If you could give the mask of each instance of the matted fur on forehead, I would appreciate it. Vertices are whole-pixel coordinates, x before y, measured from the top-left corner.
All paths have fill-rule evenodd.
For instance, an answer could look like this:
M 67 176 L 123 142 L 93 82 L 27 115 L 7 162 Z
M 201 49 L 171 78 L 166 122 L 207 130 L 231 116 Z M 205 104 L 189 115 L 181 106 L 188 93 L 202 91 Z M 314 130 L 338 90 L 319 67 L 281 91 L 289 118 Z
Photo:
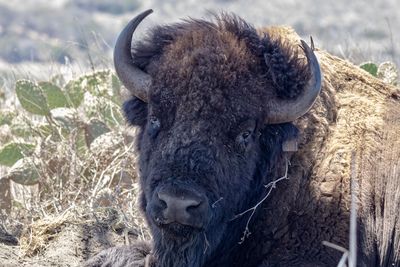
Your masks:
M 256 56 L 262 56 L 260 39 L 255 28 L 236 15 L 224 13 L 220 14 L 213 14 L 213 21 L 208 21 L 200 19 L 187 19 L 182 22 L 169 25 L 160 25 L 150 29 L 146 37 L 135 45 L 132 51 L 135 65 L 147 71 L 148 64 L 160 57 L 164 52 L 164 48 L 178 40 L 180 36 L 193 35 L 193 37 L 197 34 L 197 41 L 200 41 L 200 36 L 208 36 L 209 40 L 216 37 L 221 40 L 229 40 L 233 42 L 243 40 L 250 50 L 254 52 Z
M 249 50 L 245 42 L 230 32 L 217 30 L 210 28 L 208 29 L 199 29 L 177 37 L 173 44 L 164 47 L 163 59 L 167 62 L 179 62 L 179 67 L 176 71 L 180 72 L 181 78 L 190 78 L 191 72 L 196 66 L 203 65 L 210 66 L 210 71 L 215 71 L 223 79 L 229 79 L 234 77 L 229 77 L 233 72 L 238 73 L 249 71 L 249 68 L 256 65 L 256 58 Z

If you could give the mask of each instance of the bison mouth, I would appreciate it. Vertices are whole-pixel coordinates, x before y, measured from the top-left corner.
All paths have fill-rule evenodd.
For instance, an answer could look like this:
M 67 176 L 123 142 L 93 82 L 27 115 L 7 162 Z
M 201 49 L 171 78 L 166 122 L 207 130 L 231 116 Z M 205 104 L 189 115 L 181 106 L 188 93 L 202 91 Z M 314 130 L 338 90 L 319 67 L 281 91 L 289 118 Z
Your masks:
M 162 231 L 165 236 L 174 239 L 183 241 L 191 238 L 194 236 L 199 234 L 205 230 L 203 229 L 181 224 L 176 222 L 172 222 L 174 223 L 164 224 L 157 224 L 158 228 Z

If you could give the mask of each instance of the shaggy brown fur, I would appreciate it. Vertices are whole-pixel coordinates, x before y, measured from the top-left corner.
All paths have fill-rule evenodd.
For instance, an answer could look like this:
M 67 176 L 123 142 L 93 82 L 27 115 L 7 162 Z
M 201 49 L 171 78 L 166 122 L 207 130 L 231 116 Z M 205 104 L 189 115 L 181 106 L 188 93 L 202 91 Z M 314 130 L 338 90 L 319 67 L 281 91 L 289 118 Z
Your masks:
M 358 222 L 358 262 L 360 266 L 400 266 L 400 172 L 399 168 L 400 148 L 400 105 L 398 89 L 383 83 L 349 62 L 319 50 L 317 52 L 324 76 L 322 91 L 314 106 L 306 115 L 294 122 L 300 132 L 299 151 L 291 155 L 282 154 L 273 173 L 277 175 L 283 172 L 285 165 L 284 156 L 290 156 L 289 180 L 280 182 L 260 209 L 256 219 L 249 230 L 253 233 L 245 241 L 243 255 L 231 255 L 252 266 L 330 266 L 340 259 L 340 253 L 321 244 L 323 240 L 348 248 L 351 156 L 355 152 L 357 167 L 356 181 L 360 184 Z M 268 111 L 264 106 L 271 97 L 290 98 L 296 97 L 301 90 L 308 76 L 299 47 L 299 38 L 291 29 L 276 27 L 260 30 L 256 36 L 245 30 L 249 25 L 234 25 L 244 21 L 224 17 L 215 24 L 202 21 L 192 21 L 189 27 L 184 24 L 155 28 L 150 45 L 142 44 L 135 52 L 135 63 L 153 76 L 155 86 L 151 93 L 152 111 L 142 106 L 128 110 L 128 117 L 137 119 L 130 122 L 143 126 L 147 121 L 142 117 L 149 112 L 153 114 L 176 114 L 163 123 L 168 127 L 176 120 L 200 121 L 192 124 L 192 129 L 181 128 L 173 132 L 177 141 L 174 145 L 183 146 L 191 142 L 191 137 L 204 131 L 218 139 L 219 129 L 230 129 L 239 123 L 244 110 L 251 117 L 265 116 Z M 107 250 L 90 261 L 86 266 L 143 266 L 132 262 L 142 259 L 145 253 L 136 246 L 129 248 Z M 220 115 L 218 122 L 207 127 L 201 124 L 201 119 L 209 118 L 215 120 L 215 113 Z M 270 62 L 266 65 L 262 63 L 264 51 L 269 55 Z M 274 87 L 276 91 L 259 92 L 259 87 L 268 88 Z M 248 72 L 260 74 L 257 80 L 248 76 Z M 209 262 L 207 266 L 218 266 L 217 261 Z M 269 39 L 260 46 L 258 40 L 264 38 Z M 167 62 L 180 62 L 174 65 Z
M 303 250 L 304 244 L 320 239 L 329 241 L 348 248 L 348 234 L 350 203 L 350 169 L 352 151 L 356 152 L 356 160 L 358 167 L 356 178 L 360 186 L 358 194 L 360 208 L 358 214 L 359 255 L 358 259 L 360 266 L 400 266 L 400 192 L 400 171 L 399 167 L 400 157 L 400 103 L 398 97 L 400 90 L 373 77 L 351 63 L 319 50 L 317 53 L 324 76 L 324 83 L 320 97 L 310 112 L 295 123 L 302 132 L 300 150 L 292 157 L 291 179 L 304 182 L 298 185 L 298 193 L 296 197 L 298 217 L 302 217 L 295 226 L 298 230 L 298 249 Z M 272 35 L 285 36 L 294 46 L 300 39 L 291 29 L 278 27 L 264 29 Z M 277 199 L 276 205 L 285 201 L 287 195 L 282 199 Z M 307 181 L 300 178 L 306 174 L 311 175 Z M 315 230 L 322 226 L 325 233 Z M 320 250 L 315 256 L 324 257 Z M 283 248 L 276 248 L 277 252 Z

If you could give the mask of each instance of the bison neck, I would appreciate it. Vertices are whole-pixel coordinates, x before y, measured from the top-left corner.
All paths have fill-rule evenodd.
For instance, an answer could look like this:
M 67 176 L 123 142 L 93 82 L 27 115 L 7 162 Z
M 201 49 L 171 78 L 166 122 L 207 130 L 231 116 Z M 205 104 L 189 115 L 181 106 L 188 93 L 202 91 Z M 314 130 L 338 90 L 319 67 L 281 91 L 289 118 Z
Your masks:
M 341 257 L 341 252 L 322 246 L 322 241 L 332 241 L 344 247 L 349 246 L 344 241 L 348 233 L 347 224 L 349 220 L 348 215 L 337 209 L 338 202 L 334 201 L 323 203 L 315 198 L 309 190 L 310 177 L 309 170 L 300 171 L 298 166 L 294 166 L 289 169 L 289 179 L 279 182 L 262 204 L 258 206 L 248 225 L 249 234 L 245 235 L 246 227 L 251 212 L 247 213 L 227 226 L 224 236 L 219 246 L 203 266 L 211 267 L 238 266 L 254 267 L 263 266 L 335 266 Z M 257 198 L 247 207 L 252 207 L 265 197 L 268 191 L 264 186 L 260 186 Z M 340 233 L 323 226 L 322 219 L 328 226 L 339 217 L 341 221 L 331 229 L 342 229 Z M 284 172 L 284 167 L 281 161 L 281 167 L 274 177 L 281 177 Z M 291 162 L 297 162 L 295 157 Z M 323 208 L 317 208 L 319 204 Z
M 243 202 L 241 210 L 247 212 L 237 217 L 227 224 L 225 232 L 218 247 L 210 257 L 204 266 L 247 266 L 245 267 L 259 266 L 269 253 L 276 242 L 277 232 L 287 231 L 287 224 L 289 215 L 293 201 L 278 204 L 281 195 L 287 193 L 288 186 L 290 186 L 290 180 L 283 179 L 276 183 L 276 187 L 266 187 L 265 185 L 285 175 L 286 163 L 285 155 L 278 154 L 272 164 L 267 164 L 261 167 L 254 179 L 255 183 L 252 190 L 252 197 Z M 270 166 L 276 166 L 271 169 Z

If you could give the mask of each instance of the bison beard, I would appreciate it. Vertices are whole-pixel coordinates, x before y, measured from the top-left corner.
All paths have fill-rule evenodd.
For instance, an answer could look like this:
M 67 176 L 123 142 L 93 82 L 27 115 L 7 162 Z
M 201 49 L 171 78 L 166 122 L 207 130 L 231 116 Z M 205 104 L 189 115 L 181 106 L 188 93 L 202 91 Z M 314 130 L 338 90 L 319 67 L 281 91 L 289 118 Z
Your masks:
M 189 266 L 198 267 L 203 266 L 204 258 L 205 258 L 201 251 L 205 251 L 206 243 L 203 236 L 199 234 L 190 237 L 183 241 L 172 238 L 167 238 L 163 232 L 154 231 L 153 236 L 155 237 L 154 242 L 154 252 L 156 256 L 157 262 L 156 266 L 175 266 L 180 267 Z M 182 233 L 183 236 L 186 233 Z

